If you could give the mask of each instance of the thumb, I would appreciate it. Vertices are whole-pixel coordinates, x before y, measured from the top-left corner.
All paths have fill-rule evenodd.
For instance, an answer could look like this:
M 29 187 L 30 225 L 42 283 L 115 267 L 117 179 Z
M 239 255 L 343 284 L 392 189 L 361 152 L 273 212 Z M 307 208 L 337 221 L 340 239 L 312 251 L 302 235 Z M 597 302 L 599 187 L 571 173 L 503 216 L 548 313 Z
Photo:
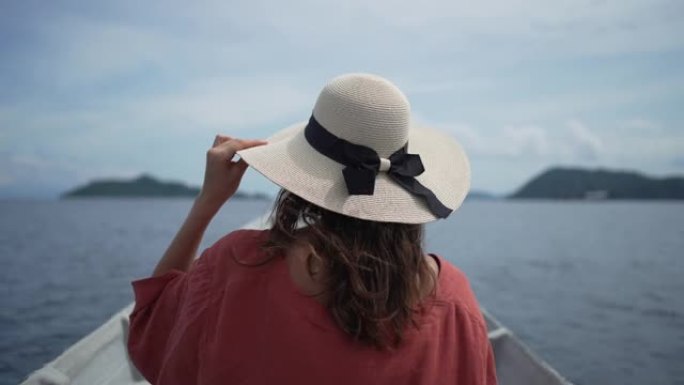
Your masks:
M 234 164 L 232 168 L 232 171 L 235 177 L 239 178 L 243 178 L 242 177 L 246 171 L 249 165 L 242 159 L 235 163 Z
M 248 163 L 241 158 L 237 163 L 236 166 L 244 173 L 249 166 Z

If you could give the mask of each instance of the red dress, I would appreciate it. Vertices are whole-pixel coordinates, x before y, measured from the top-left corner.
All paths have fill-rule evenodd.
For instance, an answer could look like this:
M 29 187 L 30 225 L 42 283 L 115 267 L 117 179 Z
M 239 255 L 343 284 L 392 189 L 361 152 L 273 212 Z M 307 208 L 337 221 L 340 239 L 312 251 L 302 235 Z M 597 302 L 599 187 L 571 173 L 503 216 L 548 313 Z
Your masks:
M 291 280 L 287 264 L 283 258 L 276 258 L 261 266 L 243 266 L 234 260 L 250 263 L 263 261 L 266 257 L 260 246 L 267 239 L 268 231 L 240 230 L 227 235 L 205 251 L 188 272 L 173 271 L 163 275 L 133 282 L 136 304 L 131 316 L 128 350 L 132 361 L 147 380 L 154 384 L 452 384 L 464 385 L 496 384 L 495 365 L 486 327 L 477 302 L 463 273 L 439 257 L 440 270 L 436 295 L 428 312 L 420 320 L 420 328 L 407 330 L 404 344 L 393 351 L 381 351 L 353 342 L 336 324 L 325 308 L 317 301 L 301 293 Z

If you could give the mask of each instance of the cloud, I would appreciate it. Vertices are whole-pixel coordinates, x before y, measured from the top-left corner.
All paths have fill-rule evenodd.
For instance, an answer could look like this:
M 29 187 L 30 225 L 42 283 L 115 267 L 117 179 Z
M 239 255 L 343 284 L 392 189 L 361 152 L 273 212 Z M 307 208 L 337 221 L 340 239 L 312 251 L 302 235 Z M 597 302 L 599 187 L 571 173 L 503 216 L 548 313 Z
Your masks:
M 653 165 L 662 164 L 672 164 L 671 159 L 677 159 L 678 155 L 684 153 L 684 132 L 666 133 L 656 136 L 641 132 L 641 127 L 655 127 L 656 123 L 641 119 L 639 126 L 634 126 L 631 131 L 622 130 L 616 133 L 600 133 L 579 119 L 573 119 L 561 124 L 542 127 L 538 125 L 507 125 L 495 130 L 483 130 L 467 124 L 432 124 L 450 133 L 461 142 L 471 157 L 483 159 L 497 159 L 502 162 L 527 162 L 532 161 L 542 164 L 560 164 L 622 166 L 638 169 L 644 168 L 653 169 Z
M 28 183 L 32 175 L 54 184 L 100 174 L 117 175 L 145 171 L 195 182 L 203 164 L 200 155 L 216 131 L 251 137 L 265 136 L 293 121 L 306 119 L 323 82 L 339 72 L 374 71 L 396 81 L 411 99 L 417 117 L 428 116 L 459 138 L 478 163 L 488 165 L 477 175 L 511 173 L 556 162 L 587 164 L 620 164 L 661 171 L 673 167 L 672 159 L 682 153 L 681 116 L 684 34 L 680 20 L 684 7 L 678 1 L 508 0 L 477 2 L 438 0 L 423 1 L 395 0 L 329 2 L 294 0 L 286 4 L 263 0 L 239 3 L 210 0 L 193 5 L 179 0 L 140 2 L 132 0 L 86 3 L 68 0 L 57 3 L 27 1 L 11 4 L 0 17 L 0 70 L 0 155 L 0 185 Z
M 32 153 L 13 154 L 3 151 L 0 155 L 0 198 L 25 197 L 35 197 L 42 198 L 53 197 L 77 184 L 91 179 L 91 178 L 111 175 L 126 176 L 133 176 L 140 173 L 136 170 L 126 170 L 115 165 L 91 165 L 84 167 L 82 163 L 77 163 L 55 157 L 45 157 Z
M 641 118 L 634 118 L 619 122 L 620 128 L 627 130 L 631 132 L 652 133 L 656 133 L 662 130 L 662 126 L 656 122 L 647 119 Z
M 439 46 L 446 51 L 478 51 L 484 43 L 493 52 L 498 51 L 510 58 L 535 52 L 544 56 L 555 55 L 585 55 L 664 51 L 682 47 L 681 28 L 677 14 L 682 15 L 682 5 L 671 1 L 619 1 L 567 0 L 550 2 L 538 0 L 488 1 L 476 3 L 465 1 L 425 1 L 418 3 L 409 0 L 395 1 L 354 1 L 326 3 L 305 1 L 288 3 L 288 7 L 277 12 L 247 12 L 259 22 L 272 26 L 280 33 L 291 38 L 319 42 L 330 41 L 329 36 L 347 32 L 353 28 L 358 32 L 373 31 L 367 37 L 374 41 L 379 33 L 386 41 L 391 34 L 398 35 L 398 31 L 409 31 L 399 34 L 410 41 L 410 34 L 428 35 L 430 39 L 422 39 L 422 44 L 433 47 Z M 307 14 L 335 14 L 335 18 L 309 19 L 307 23 L 300 23 L 301 15 Z M 263 9 L 264 2 L 256 2 L 247 9 Z
M 47 73 L 56 73 L 55 82 L 58 86 L 81 86 L 131 73 L 149 66 L 161 64 L 170 52 L 173 42 L 172 38 L 149 30 L 124 24 L 107 23 L 68 18 L 61 23 L 49 25 L 45 32 L 52 37 L 54 46 L 60 47 L 53 60 L 41 64 Z M 56 66 L 49 70 L 48 66 Z M 64 26 L 73 23 L 71 27 Z
M 559 126 L 561 130 L 553 130 L 536 125 L 507 125 L 492 132 L 485 133 L 465 124 L 437 124 L 438 127 L 442 127 L 460 141 L 471 155 L 477 157 L 487 157 L 511 160 L 520 159 L 550 162 L 583 162 L 599 160 L 604 154 L 604 148 L 602 140 L 584 124 L 576 119 Z
M 162 125 L 167 129 L 187 131 L 195 131 L 200 127 L 229 130 L 236 132 L 242 132 L 296 115 L 305 116 L 301 113 L 311 109 L 315 94 L 304 89 L 291 79 L 285 77 L 263 76 L 243 76 L 239 77 L 216 77 L 194 80 L 177 92 L 141 98 L 127 102 L 123 109 L 128 112 L 134 121 Z
M 395 68 L 408 69 L 417 63 L 444 66 L 454 65 L 499 67 L 522 59 L 628 53 L 671 51 L 684 48 L 684 38 L 677 14 L 681 15 L 682 6 L 672 1 L 618 1 L 570 0 L 549 2 L 538 0 L 489 1 L 478 3 L 463 1 L 375 1 L 317 2 L 299 0 L 281 4 L 265 1 L 234 3 L 207 1 L 197 5 L 179 1 L 140 3 L 128 1 L 86 6 L 74 1 L 41 11 L 51 13 L 40 18 L 32 17 L 28 6 L 21 20 L 29 26 L 35 39 L 49 49 L 40 50 L 40 56 L 28 58 L 22 62 L 35 69 L 41 79 L 65 85 L 82 85 L 145 70 L 165 71 L 170 74 L 187 73 L 216 73 L 235 70 L 246 72 L 279 66 L 290 71 L 321 71 L 321 62 L 329 66 L 336 62 L 373 65 L 391 60 Z M 458 62 L 450 62 L 455 55 Z
M 0 169 L 9 170 L 0 175 L 0 185 L 12 191 L 22 185 L 31 185 L 40 190 L 49 185 L 53 193 L 94 178 L 115 176 L 128 177 L 144 172 L 174 179 L 180 179 L 196 184 L 200 182 L 204 158 L 204 152 L 216 133 L 221 133 L 250 138 L 265 137 L 288 124 L 308 118 L 316 93 L 286 77 L 263 76 L 259 77 L 207 77 L 189 82 L 177 92 L 142 95 L 125 100 L 104 100 L 93 102 L 89 108 L 47 109 L 35 115 L 28 106 L 7 107 L 0 110 L 0 125 L 4 137 L 0 144 Z
M 223 132 L 244 135 L 265 135 L 293 119 L 302 120 L 309 114 L 316 94 L 286 77 L 263 76 L 259 77 L 240 76 L 236 77 L 212 77 L 193 80 L 175 91 L 135 96 L 122 100 L 110 100 L 92 101 L 88 107 L 46 109 L 40 114 L 32 114 L 30 106 L 17 106 L 0 111 L 0 126 L 4 127 L 5 135 L 26 148 L 53 146 L 65 149 L 74 149 L 97 145 L 116 145 L 119 139 L 127 137 L 148 138 L 162 138 L 192 136 L 200 137 Z M 73 140 L 74 148 L 61 147 Z M 37 141 L 38 134 L 48 141 Z
M 624 121 L 612 123 L 617 129 L 589 123 L 584 120 L 576 118 L 563 122 L 540 125 L 536 124 L 504 125 L 493 128 L 463 123 L 432 123 L 428 125 L 447 131 L 462 144 L 471 161 L 474 188 L 488 190 L 501 193 L 510 192 L 514 187 L 523 183 L 531 176 L 549 167 L 558 165 L 587 167 L 591 168 L 602 167 L 637 170 L 648 174 L 659 175 L 681 174 L 684 170 L 681 154 L 684 154 L 684 132 L 662 130 L 656 133 L 644 131 L 644 127 L 659 127 L 656 123 L 647 119 L 640 118 L 638 124 L 624 125 Z
M 571 137 L 570 145 L 573 149 L 571 150 L 576 153 L 579 158 L 591 161 L 599 159 L 604 153 L 604 146 L 602 141 L 597 134 L 591 131 L 586 125 L 579 121 L 574 120 L 567 123 L 568 128 L 570 129 Z

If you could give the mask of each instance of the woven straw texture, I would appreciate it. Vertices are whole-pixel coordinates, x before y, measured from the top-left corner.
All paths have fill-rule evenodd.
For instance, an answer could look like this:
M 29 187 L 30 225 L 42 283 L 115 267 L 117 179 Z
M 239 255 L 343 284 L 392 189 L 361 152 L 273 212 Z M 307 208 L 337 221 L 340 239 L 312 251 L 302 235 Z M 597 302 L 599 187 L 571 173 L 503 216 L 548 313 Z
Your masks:
M 351 74 L 334 78 L 321 92 L 314 108 L 313 115 L 326 129 L 335 135 L 351 142 L 373 148 L 380 156 L 385 158 L 408 142 L 408 152 L 419 154 L 426 171 L 415 178 L 431 190 L 444 205 L 454 210 L 460 206 L 468 192 L 470 184 L 470 169 L 468 160 L 461 146 L 450 137 L 434 129 L 414 127 L 410 122 L 410 108 L 407 99 L 399 89 L 388 81 L 378 76 L 363 74 Z M 243 150 L 238 153 L 248 164 L 276 184 L 312 203 L 332 211 L 363 219 L 386 222 L 413 223 L 425 223 L 437 219 L 430 211 L 422 199 L 413 195 L 398 185 L 383 171 L 377 175 L 374 195 L 349 195 L 342 174 L 344 166 L 319 153 L 309 145 L 303 133 L 307 122 L 301 122 L 287 128 L 270 137 L 266 145 Z

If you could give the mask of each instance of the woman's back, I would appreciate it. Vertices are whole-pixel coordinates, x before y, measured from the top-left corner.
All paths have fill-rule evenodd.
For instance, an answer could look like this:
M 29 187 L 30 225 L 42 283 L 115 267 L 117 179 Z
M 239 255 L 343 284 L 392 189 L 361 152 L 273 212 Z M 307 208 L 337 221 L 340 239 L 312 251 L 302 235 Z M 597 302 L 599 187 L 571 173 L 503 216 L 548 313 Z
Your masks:
M 415 126 L 411 121 L 410 106 L 404 94 L 388 80 L 370 74 L 348 74 L 333 79 L 321 91 L 308 121 L 296 124 L 271 137 L 268 142 L 242 140 L 218 135 L 208 153 L 203 187 L 183 225 L 156 267 L 152 278 L 135 282 L 136 306 L 131 316 L 129 350 L 134 363 L 149 381 L 158 384 L 262 384 L 283 383 L 496 384 L 493 356 L 480 310 L 463 274 L 444 260 L 426 258 L 423 248 L 424 223 L 448 217 L 463 202 L 469 188 L 470 170 L 467 157 L 457 142 L 439 131 Z M 205 252 L 190 266 L 209 221 L 237 189 L 248 164 L 281 187 L 270 230 L 233 232 Z M 240 161 L 231 161 L 239 153 Z
M 385 383 L 390 384 L 493 384 L 496 380 L 492 352 L 487 339 L 486 327 L 475 298 L 464 275 L 449 263 L 438 257 L 440 267 L 435 294 L 424 302 L 424 313 L 416 316 L 416 325 L 407 329 L 402 343 L 394 349 L 380 349 L 360 344 L 340 329 L 325 307 L 309 295 L 304 295 L 292 280 L 284 257 L 270 258 L 262 247 L 268 240 L 268 231 L 243 230 L 229 234 L 205 252 L 188 273 L 177 272 L 136 282 L 136 308 L 132 314 L 129 344 L 132 357 L 143 374 L 154 382 L 169 384 L 198 383 L 264 384 L 279 383 L 316 384 Z

